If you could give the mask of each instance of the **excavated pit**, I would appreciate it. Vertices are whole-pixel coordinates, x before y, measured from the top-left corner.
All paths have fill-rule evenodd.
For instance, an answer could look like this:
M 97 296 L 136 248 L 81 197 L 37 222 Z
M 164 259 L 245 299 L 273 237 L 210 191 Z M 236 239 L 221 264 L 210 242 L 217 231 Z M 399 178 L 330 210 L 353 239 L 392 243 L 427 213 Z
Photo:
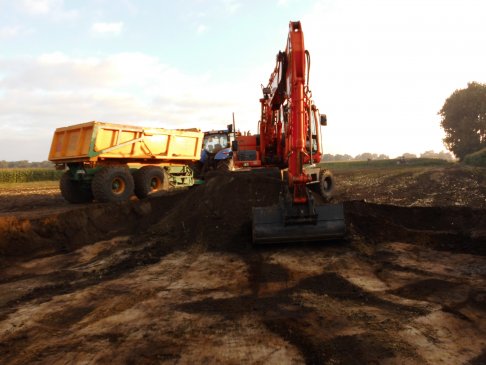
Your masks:
M 486 313 L 485 267 L 486 209 L 464 207 L 409 207 L 353 201 L 344 201 L 347 232 L 346 240 L 313 244 L 293 244 L 259 247 L 251 245 L 251 207 L 276 204 L 280 188 L 279 180 L 265 175 L 245 174 L 221 174 L 194 188 L 121 204 L 95 204 L 0 217 L 1 266 L 0 287 L 0 355 L 4 362 L 13 364 L 70 362 L 115 363 L 318 363 L 351 364 L 374 363 L 408 364 L 441 362 L 479 364 L 484 360 Z
M 141 201 L 135 199 L 129 202 L 114 204 L 92 204 L 63 208 L 45 213 L 41 211 L 25 212 L 11 216 L 4 214 L 0 217 L 0 254 L 4 259 L 13 258 L 22 259 L 69 252 L 91 243 L 121 235 L 132 235 L 146 239 L 147 234 L 176 247 L 199 244 L 209 249 L 226 249 L 230 251 L 249 248 L 251 237 L 251 208 L 277 204 L 280 188 L 279 179 L 259 174 L 242 173 L 238 175 L 217 175 L 204 184 L 185 191 L 175 191 Z M 486 210 L 463 207 L 408 207 L 369 203 L 362 201 L 344 201 L 347 231 L 346 241 L 350 242 L 357 239 L 375 243 L 390 241 L 402 241 L 444 250 L 485 255 L 486 219 Z

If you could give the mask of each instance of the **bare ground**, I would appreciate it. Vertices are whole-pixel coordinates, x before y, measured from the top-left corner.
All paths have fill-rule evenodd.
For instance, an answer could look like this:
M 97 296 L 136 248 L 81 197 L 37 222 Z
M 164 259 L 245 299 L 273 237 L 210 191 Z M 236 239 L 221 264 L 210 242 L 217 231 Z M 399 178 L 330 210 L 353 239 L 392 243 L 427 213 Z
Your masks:
M 74 206 L 61 202 L 58 191 L 48 192 L 33 209 L 28 200 L 9 200 L 8 194 L 0 194 L 0 207 L 0 359 L 7 364 L 107 363 L 112 364 L 234 363 L 263 364 L 482 364 L 486 362 L 486 251 L 486 177 L 483 169 L 452 168 L 337 172 L 337 199 L 345 202 L 348 235 L 345 241 L 310 244 L 253 247 L 250 242 L 250 206 L 275 203 L 279 183 L 271 178 L 222 176 L 194 189 L 119 205 L 101 204 Z M 4 209 L 7 200 L 11 208 Z

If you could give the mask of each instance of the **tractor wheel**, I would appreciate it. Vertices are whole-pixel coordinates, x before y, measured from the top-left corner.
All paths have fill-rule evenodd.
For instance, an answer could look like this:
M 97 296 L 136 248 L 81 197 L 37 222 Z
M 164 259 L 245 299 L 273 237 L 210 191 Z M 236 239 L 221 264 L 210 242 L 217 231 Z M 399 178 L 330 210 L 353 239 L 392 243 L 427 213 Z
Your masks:
M 134 192 L 134 180 L 127 167 L 105 167 L 96 173 L 92 181 L 92 191 L 95 199 L 100 202 L 118 202 L 127 200 Z
M 327 170 L 322 170 L 319 175 L 318 192 L 326 201 L 328 201 L 332 198 L 334 189 L 334 179 L 332 174 L 331 171 Z
M 65 171 L 60 180 L 60 190 L 62 195 L 64 199 L 71 203 L 79 204 L 82 203 L 87 203 L 93 201 L 93 195 L 89 187 L 89 185 L 81 183 L 80 181 L 72 180 L 70 171 Z
M 227 159 L 221 160 L 217 163 L 216 169 L 220 171 L 224 171 L 226 172 L 235 170 L 234 169 L 234 165 L 232 157 Z
M 155 192 L 163 190 L 163 185 L 165 177 L 164 171 L 160 167 L 156 166 L 143 166 L 133 175 L 135 184 L 135 195 L 140 199 L 146 198 L 146 197 Z
M 189 167 L 193 172 L 193 177 L 196 178 L 200 178 L 202 173 L 202 163 L 198 161 L 191 163 L 188 165 Z

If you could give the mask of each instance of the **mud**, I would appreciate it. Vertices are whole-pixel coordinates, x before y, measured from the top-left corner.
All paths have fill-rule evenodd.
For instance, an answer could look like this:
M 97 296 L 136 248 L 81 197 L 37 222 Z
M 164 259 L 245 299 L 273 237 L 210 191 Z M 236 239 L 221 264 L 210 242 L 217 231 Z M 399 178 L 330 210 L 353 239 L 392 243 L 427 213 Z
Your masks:
M 94 363 L 107 364 L 240 363 L 374 364 L 484 364 L 486 343 L 486 306 L 485 209 L 479 205 L 468 206 L 442 205 L 434 206 L 398 205 L 365 202 L 344 196 L 348 235 L 344 241 L 259 247 L 251 246 L 250 207 L 275 203 L 280 188 L 277 180 L 270 177 L 249 175 L 223 175 L 210 180 L 206 185 L 141 201 L 134 200 L 120 205 L 93 205 L 16 213 L 2 218 L 15 222 L 2 224 L 2 266 L 0 270 L 0 357 L 5 364 L 35 364 Z
M 174 206 L 177 200 L 177 194 L 182 192 L 172 192 L 164 194 L 164 199 L 151 199 L 143 201 L 136 200 L 117 204 L 91 204 L 60 206 L 48 209 L 41 209 L 17 212 L 9 215 L 5 214 L 0 216 L 0 265 L 5 258 L 14 257 L 21 259 L 27 259 L 40 256 L 72 251 L 87 244 L 93 243 L 103 239 L 144 230 L 155 222 Z

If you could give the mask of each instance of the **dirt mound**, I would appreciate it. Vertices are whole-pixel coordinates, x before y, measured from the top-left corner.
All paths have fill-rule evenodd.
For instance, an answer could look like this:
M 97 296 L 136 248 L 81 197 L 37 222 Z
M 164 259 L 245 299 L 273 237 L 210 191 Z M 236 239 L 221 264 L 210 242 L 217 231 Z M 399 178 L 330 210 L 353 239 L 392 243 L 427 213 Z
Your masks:
M 0 217 L 0 254 L 5 258 L 17 257 L 22 259 L 72 251 L 82 246 L 119 235 L 131 234 L 139 245 L 155 240 L 172 250 L 181 249 L 189 245 L 200 245 L 206 249 L 230 251 L 247 250 L 251 242 L 251 226 L 252 208 L 277 204 L 281 187 L 280 181 L 276 176 L 243 172 L 228 174 L 216 174 L 204 184 L 185 191 L 174 192 L 140 201 L 136 200 L 118 204 L 90 204 L 47 211 L 44 215 L 39 211 Z M 370 242 L 378 242 L 398 240 L 431 246 L 438 249 L 475 253 L 485 255 L 486 225 L 485 210 L 465 207 L 405 207 L 352 201 L 344 203 L 349 242 L 360 237 Z
M 251 229 L 252 207 L 266 206 L 277 204 L 281 186 L 280 179 L 262 174 L 241 173 L 237 174 L 221 174 L 212 178 L 205 184 L 192 189 L 159 223 L 150 228 L 151 234 L 157 236 L 170 244 L 176 243 L 180 245 L 198 244 L 210 249 L 236 250 L 246 248 L 251 241 Z M 348 235 L 347 240 L 352 241 L 359 238 L 375 243 L 398 240 L 432 247 L 437 249 L 486 255 L 486 213 L 484 209 L 476 209 L 465 207 L 403 207 L 391 205 L 369 203 L 362 201 L 344 202 Z
M 274 177 L 262 174 L 241 173 L 221 174 L 210 179 L 204 184 L 193 188 L 177 205 L 174 209 L 157 224 L 151 228 L 151 234 L 166 238 L 172 241 L 176 240 L 181 244 L 201 244 L 208 248 L 235 247 L 234 242 L 247 242 L 251 235 L 251 225 L 252 207 L 266 206 L 277 204 L 281 185 L 280 180 Z

